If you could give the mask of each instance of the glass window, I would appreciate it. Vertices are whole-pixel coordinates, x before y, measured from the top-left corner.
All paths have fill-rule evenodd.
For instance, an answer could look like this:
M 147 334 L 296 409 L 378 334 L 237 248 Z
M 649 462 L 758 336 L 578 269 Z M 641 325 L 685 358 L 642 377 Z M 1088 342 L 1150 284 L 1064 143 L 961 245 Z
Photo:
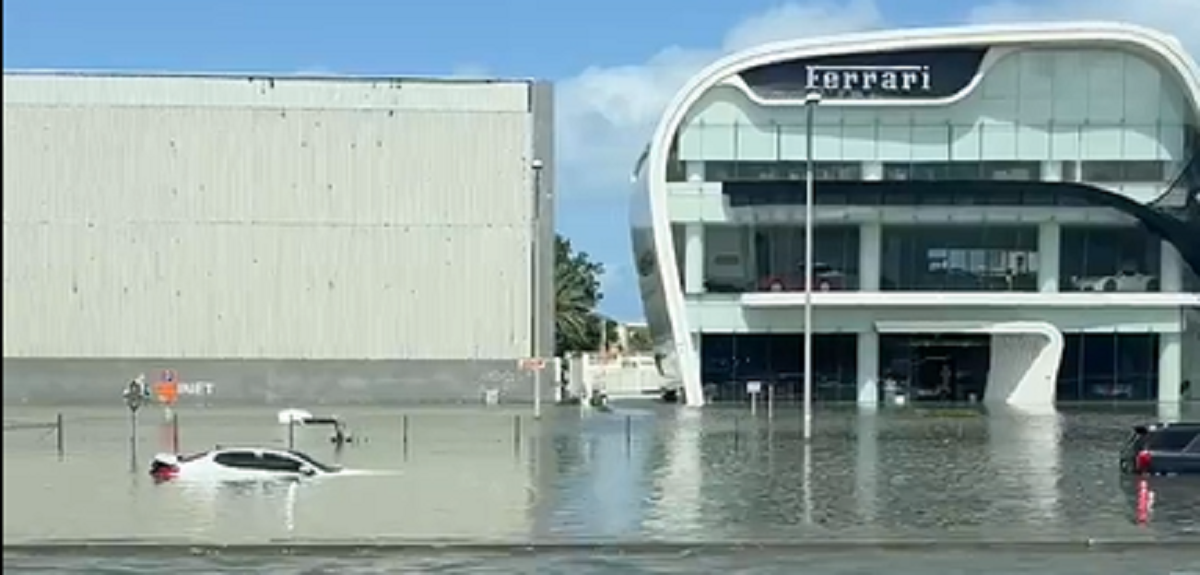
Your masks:
M 215 462 L 226 467 L 241 468 L 260 468 L 262 465 L 261 459 L 257 453 L 246 451 L 231 451 L 217 454 L 214 458 Z
M 1041 179 L 1041 162 L 999 161 L 978 162 L 974 161 L 952 162 L 885 163 L 883 167 L 884 180 L 915 180 L 928 181 L 951 180 L 999 180 L 1036 181 Z
M 1168 428 L 1160 430 L 1152 434 L 1149 444 L 1149 448 L 1154 451 L 1173 452 L 1182 452 L 1191 445 L 1197 436 L 1197 430 L 1185 428 L 1176 429 Z
M 778 400 L 801 399 L 803 390 L 803 335 L 796 333 L 761 333 L 757 334 L 702 334 L 701 346 L 702 379 L 705 385 L 707 396 L 715 400 L 746 401 L 746 382 L 757 381 L 774 387 L 773 395 Z M 857 334 L 816 334 L 813 341 L 814 355 L 814 399 L 825 401 L 851 401 L 857 396 Z
M 754 272 L 753 286 L 760 291 L 803 291 L 805 287 L 804 261 L 805 257 L 805 231 L 803 226 L 761 226 L 752 228 L 753 260 L 750 266 Z M 857 290 L 859 283 L 859 226 L 819 226 L 814 232 L 814 258 L 813 289 L 821 291 Z
M 966 291 L 1036 291 L 1038 266 L 1037 231 L 1034 227 L 1003 226 L 888 226 L 883 230 L 883 254 L 881 288 L 888 290 Z
M 1077 401 L 1083 399 L 1081 377 L 1082 373 L 1081 369 L 1083 338 L 1083 334 L 1064 334 L 1064 353 L 1058 376 L 1056 395 L 1057 401 Z
M 708 161 L 704 163 L 705 181 L 712 182 L 735 181 L 735 163 L 726 161 Z
M 781 179 L 781 172 L 779 162 L 758 162 L 744 161 L 733 163 L 733 175 L 735 180 L 742 181 L 772 181 Z
M 1161 241 L 1153 234 L 1140 227 L 1073 227 L 1062 227 L 1060 261 L 1060 291 L 1146 292 L 1156 292 L 1160 290 L 1159 271 L 1161 260 Z
M 1062 180 L 1065 182 L 1077 182 L 1080 178 L 1080 167 L 1079 162 L 1073 161 L 1065 161 L 1062 166 Z
M 289 457 L 284 457 L 276 454 L 268 453 L 263 453 L 263 468 L 272 471 L 297 473 L 300 472 L 302 466 L 299 460 Z
M 1064 365 L 1061 371 L 1074 376 L 1068 381 L 1059 381 L 1060 401 L 1084 400 L 1097 401 L 1144 401 L 1157 399 L 1158 383 L 1158 334 L 1067 334 L 1067 346 L 1078 351 L 1064 357 Z M 1075 389 L 1063 389 L 1073 385 Z M 1076 361 L 1073 366 L 1067 364 Z
M 996 162 L 982 162 L 982 179 L 1017 181 L 1036 181 L 1041 179 L 1041 162 L 994 161 Z
M 903 393 L 915 401 L 981 401 L 985 393 L 990 364 L 990 337 L 985 335 L 951 334 L 887 334 L 880 337 L 881 394 L 886 395 L 893 393 Z
M 1162 161 L 1083 161 L 1081 168 L 1083 181 L 1101 183 L 1155 183 L 1165 181 L 1167 177 L 1167 163 Z
M 705 180 L 711 182 L 760 181 L 805 181 L 807 177 L 807 162 L 799 161 L 711 161 L 705 163 Z M 819 181 L 862 181 L 862 166 L 860 162 L 814 162 L 814 178 Z

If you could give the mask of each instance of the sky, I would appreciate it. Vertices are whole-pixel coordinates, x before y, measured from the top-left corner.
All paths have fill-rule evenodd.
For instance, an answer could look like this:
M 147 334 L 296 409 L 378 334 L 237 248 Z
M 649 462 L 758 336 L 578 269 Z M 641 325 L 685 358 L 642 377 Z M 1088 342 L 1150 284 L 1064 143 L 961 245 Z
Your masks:
M 3 1 L 3 60 L 5 69 L 103 69 L 167 71 L 489 76 L 545 79 L 556 83 L 558 229 L 605 267 L 603 312 L 622 320 L 638 320 L 643 315 L 632 268 L 628 220 L 629 173 L 667 103 L 689 76 L 722 54 L 764 42 L 874 29 L 1020 21 L 1113 20 L 1147 25 L 1175 34 L 1194 55 L 1200 56 L 1200 0 L 737 0 L 607 0 L 603 2 L 553 2 L 545 0 L 207 0 L 203 2 L 166 2 L 159 0 L 7 0 Z

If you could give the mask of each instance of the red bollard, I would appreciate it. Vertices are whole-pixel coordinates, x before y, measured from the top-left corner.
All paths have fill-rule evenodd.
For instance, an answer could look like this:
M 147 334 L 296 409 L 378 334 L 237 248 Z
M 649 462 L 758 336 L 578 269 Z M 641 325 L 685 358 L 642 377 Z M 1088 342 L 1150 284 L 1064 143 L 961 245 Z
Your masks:
M 1149 520 L 1153 502 L 1153 493 L 1149 488 L 1148 480 L 1142 479 L 1138 483 L 1138 487 L 1136 511 L 1136 520 L 1138 524 L 1146 524 Z

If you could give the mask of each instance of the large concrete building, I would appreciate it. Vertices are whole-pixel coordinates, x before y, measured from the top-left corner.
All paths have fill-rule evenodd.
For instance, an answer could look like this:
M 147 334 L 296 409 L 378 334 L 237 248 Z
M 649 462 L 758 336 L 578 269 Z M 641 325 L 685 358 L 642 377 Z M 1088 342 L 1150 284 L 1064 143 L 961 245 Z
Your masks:
M 814 399 L 875 404 L 887 386 L 923 398 L 1035 406 L 1076 400 L 1177 402 L 1200 378 L 1200 72 L 1178 40 L 1151 30 L 1119 24 L 1076 23 L 881 32 L 775 44 L 730 55 L 697 74 L 670 104 L 637 168 L 632 210 L 633 241 L 646 313 L 662 357 L 694 406 L 711 397 L 740 397 L 751 380 L 775 385 L 777 396 L 799 394 L 802 384 L 805 281 L 814 281 Z M 811 156 L 815 177 L 814 258 L 811 272 L 805 267 L 805 177 Z
M 553 139 L 551 86 L 539 82 L 356 78 L 134 75 L 6 72 L 4 76 L 3 223 L 3 378 L 5 402 L 110 398 L 128 378 L 144 373 L 150 383 L 162 377 L 193 384 L 181 389 L 213 401 L 339 401 L 474 400 L 486 387 L 529 398 L 528 376 L 517 369 L 518 358 L 553 353 Z

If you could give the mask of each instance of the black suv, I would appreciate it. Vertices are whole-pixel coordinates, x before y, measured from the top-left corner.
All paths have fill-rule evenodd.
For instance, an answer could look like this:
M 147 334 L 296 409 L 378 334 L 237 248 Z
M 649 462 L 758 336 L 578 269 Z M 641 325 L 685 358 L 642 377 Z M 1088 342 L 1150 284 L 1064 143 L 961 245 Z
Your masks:
M 1200 423 L 1160 423 L 1160 424 L 1136 426 L 1120 455 L 1120 467 L 1123 472 L 1144 475 L 1167 475 L 1200 474 Z

